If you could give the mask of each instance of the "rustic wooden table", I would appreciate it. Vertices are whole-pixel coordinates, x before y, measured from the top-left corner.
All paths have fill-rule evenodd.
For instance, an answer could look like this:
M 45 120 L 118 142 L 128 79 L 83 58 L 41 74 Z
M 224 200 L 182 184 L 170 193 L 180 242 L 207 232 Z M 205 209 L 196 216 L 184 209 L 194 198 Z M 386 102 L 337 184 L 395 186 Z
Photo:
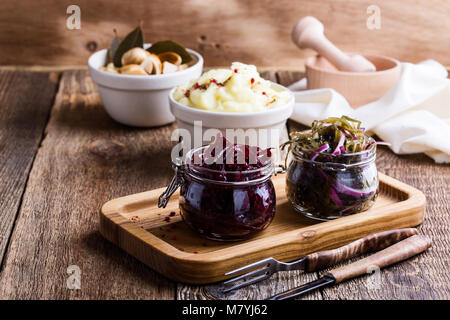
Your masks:
M 103 203 L 110 199 L 167 185 L 173 174 L 169 162 L 171 146 L 170 135 L 174 125 L 151 129 L 139 129 L 127 127 L 114 122 L 103 109 L 95 87 L 86 70 L 75 70 L 39 72 L 14 70 L 3 68 L 0 74 L 0 299 L 201 299 L 214 298 L 211 288 L 180 284 L 166 279 L 102 238 L 98 231 L 98 213 Z M 449 252 L 450 166 L 436 164 L 423 154 L 404 156 L 398 156 L 381 146 L 376 163 L 380 171 L 422 190 L 427 198 L 425 222 L 419 227 L 419 232 L 433 238 L 433 247 L 424 254 L 382 271 L 380 286 L 373 285 L 373 278 L 366 276 L 305 296 L 304 299 L 450 299 Z M 282 290 L 317 278 L 319 274 L 304 274 L 293 272 L 279 274 L 256 286 L 241 290 L 230 297 L 236 299 L 262 299 Z M 302 72 L 282 71 L 267 71 L 262 74 L 267 78 L 287 85 L 303 76 Z M 81 290 L 67 289 L 67 268 L 72 265 L 80 266 L 81 274 Z M 289 121 L 288 131 L 300 127 Z

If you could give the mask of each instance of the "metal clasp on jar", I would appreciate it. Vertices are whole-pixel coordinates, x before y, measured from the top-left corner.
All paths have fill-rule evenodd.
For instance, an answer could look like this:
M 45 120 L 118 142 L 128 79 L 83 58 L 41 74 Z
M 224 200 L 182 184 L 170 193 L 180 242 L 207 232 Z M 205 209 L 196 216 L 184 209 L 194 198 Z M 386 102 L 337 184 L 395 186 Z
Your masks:
M 275 165 L 274 174 L 275 175 L 280 174 L 282 174 L 286 173 L 286 167 L 282 164 L 277 164 L 279 165 Z
M 161 208 L 165 208 L 170 198 L 175 191 L 184 183 L 183 172 L 184 170 L 182 165 L 178 165 L 174 164 L 173 166 L 175 173 L 171 181 L 165 191 L 159 196 L 158 203 L 158 207 Z

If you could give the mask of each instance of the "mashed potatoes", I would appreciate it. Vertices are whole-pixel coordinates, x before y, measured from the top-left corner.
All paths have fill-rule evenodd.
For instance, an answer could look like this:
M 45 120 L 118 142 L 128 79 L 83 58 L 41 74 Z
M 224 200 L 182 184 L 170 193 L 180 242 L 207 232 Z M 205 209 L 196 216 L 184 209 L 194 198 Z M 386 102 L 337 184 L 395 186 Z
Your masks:
M 272 82 L 262 79 L 257 71 L 255 66 L 234 62 L 229 69 L 217 69 L 211 70 L 205 73 L 199 78 L 177 88 L 173 94 L 173 98 L 180 103 L 190 107 L 211 111 L 226 112 L 258 112 L 276 108 L 288 102 L 291 97 L 290 93 L 286 90 L 274 86 Z

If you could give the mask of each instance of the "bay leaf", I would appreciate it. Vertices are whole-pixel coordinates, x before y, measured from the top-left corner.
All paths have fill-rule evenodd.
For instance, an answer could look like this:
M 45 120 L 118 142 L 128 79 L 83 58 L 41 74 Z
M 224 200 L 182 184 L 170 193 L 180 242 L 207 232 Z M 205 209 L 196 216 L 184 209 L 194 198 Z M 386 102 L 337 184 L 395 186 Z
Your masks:
M 162 53 L 171 51 L 176 53 L 180 55 L 182 59 L 182 64 L 187 63 L 191 61 L 192 57 L 183 46 L 171 40 L 163 40 L 165 41 L 160 41 L 153 44 L 152 45 L 151 47 L 146 50 L 150 52 L 151 53 L 156 54 L 160 54 Z
M 112 40 L 109 49 L 107 50 L 106 61 L 105 66 L 112 62 L 113 62 L 114 56 L 117 50 L 122 39 L 120 38 L 116 35 Z
M 133 48 L 138 47 L 143 48 L 143 36 L 141 28 L 138 26 L 123 39 L 118 46 L 118 47 L 114 54 L 113 59 L 114 64 L 117 68 L 122 66 L 121 59 L 123 54 L 129 50 Z

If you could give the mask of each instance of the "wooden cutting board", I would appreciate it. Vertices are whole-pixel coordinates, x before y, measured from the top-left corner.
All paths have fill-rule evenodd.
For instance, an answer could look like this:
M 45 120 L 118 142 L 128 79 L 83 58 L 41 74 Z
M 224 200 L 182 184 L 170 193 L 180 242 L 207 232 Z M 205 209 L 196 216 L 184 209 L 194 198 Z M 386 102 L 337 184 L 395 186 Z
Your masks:
M 173 194 L 165 210 L 157 207 L 158 197 L 166 188 L 157 189 L 111 200 L 103 205 L 100 215 L 100 232 L 107 239 L 155 270 L 167 277 L 184 283 L 203 284 L 215 282 L 225 279 L 224 273 L 264 258 L 273 257 L 282 261 L 292 261 L 313 252 L 339 247 L 354 240 L 376 232 L 419 225 L 424 217 L 425 197 L 421 191 L 380 173 L 380 193 L 374 206 L 368 211 L 327 222 L 317 222 L 304 217 L 293 210 L 286 197 L 285 188 L 285 175 L 280 175 L 272 177 L 277 193 L 277 206 L 275 218 L 269 227 L 257 235 L 244 241 L 234 242 L 221 242 L 206 240 L 188 228 L 179 214 L 178 202 L 179 194 Z

